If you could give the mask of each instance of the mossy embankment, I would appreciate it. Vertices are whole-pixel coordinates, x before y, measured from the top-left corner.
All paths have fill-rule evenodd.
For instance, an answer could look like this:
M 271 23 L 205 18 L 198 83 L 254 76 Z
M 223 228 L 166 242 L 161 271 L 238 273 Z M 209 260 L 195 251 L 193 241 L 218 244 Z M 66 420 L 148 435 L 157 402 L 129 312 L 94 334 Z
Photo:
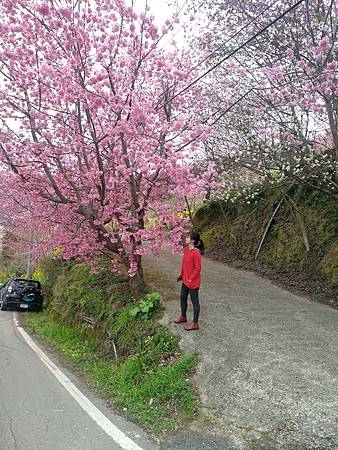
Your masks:
M 114 406 L 123 408 L 129 417 L 144 425 L 146 429 L 158 433 L 177 429 L 193 418 L 197 408 L 197 399 L 189 375 L 197 363 L 195 356 L 186 357 L 181 355 L 178 349 L 178 338 L 174 336 L 155 319 L 161 312 L 158 293 L 147 292 L 141 300 L 133 299 L 130 293 L 128 281 L 114 276 L 107 263 L 102 262 L 97 273 L 92 273 L 88 265 L 77 266 L 74 262 L 65 262 L 48 260 L 43 263 L 40 274 L 47 299 L 45 312 L 38 314 L 27 314 L 26 325 L 42 339 L 51 344 L 65 356 L 82 374 L 89 383 Z
M 318 190 L 300 185 L 286 184 L 282 187 L 264 186 L 253 186 L 251 193 L 235 200 L 212 200 L 197 211 L 194 218 L 194 225 L 201 233 L 208 255 L 220 261 L 232 263 L 238 267 L 253 269 L 292 289 L 305 294 L 309 294 L 318 300 L 334 305 L 338 304 L 337 296 L 338 282 L 338 204 L 334 197 Z M 279 207 L 268 229 L 257 258 L 256 257 L 259 246 L 272 216 L 279 204 Z

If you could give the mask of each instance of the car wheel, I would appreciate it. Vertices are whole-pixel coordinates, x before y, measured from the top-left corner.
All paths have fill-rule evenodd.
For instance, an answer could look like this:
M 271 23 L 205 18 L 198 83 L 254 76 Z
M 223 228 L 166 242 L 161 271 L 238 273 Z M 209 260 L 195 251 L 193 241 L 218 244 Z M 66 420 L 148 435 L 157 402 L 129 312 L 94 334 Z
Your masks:
M 3 301 L 1 304 L 0 310 L 1 308 L 1 311 L 6 311 L 7 307 L 4 303 Z

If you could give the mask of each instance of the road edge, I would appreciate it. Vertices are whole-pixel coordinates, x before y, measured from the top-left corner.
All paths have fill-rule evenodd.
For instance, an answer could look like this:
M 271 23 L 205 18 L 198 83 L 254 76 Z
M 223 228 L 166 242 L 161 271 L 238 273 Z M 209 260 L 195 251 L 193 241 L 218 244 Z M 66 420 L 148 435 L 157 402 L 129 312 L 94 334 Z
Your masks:
M 42 362 L 53 374 L 61 384 L 81 407 L 107 435 L 111 437 L 123 450 L 144 450 L 115 425 L 82 393 L 62 371 L 41 349 L 20 325 L 15 313 L 13 311 L 13 320 L 16 327 L 21 336 L 34 353 L 35 353 Z

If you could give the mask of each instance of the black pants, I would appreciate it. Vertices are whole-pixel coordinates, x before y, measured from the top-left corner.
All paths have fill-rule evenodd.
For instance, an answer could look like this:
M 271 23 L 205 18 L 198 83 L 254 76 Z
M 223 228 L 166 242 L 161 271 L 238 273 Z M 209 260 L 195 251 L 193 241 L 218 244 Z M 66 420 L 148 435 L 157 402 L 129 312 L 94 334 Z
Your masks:
M 182 283 L 181 292 L 181 311 L 182 315 L 186 315 L 187 309 L 187 300 L 189 293 L 192 302 L 193 308 L 193 320 L 194 322 L 198 322 L 200 310 L 199 297 L 198 292 L 199 294 L 199 288 L 193 289 L 189 289 L 186 285 Z

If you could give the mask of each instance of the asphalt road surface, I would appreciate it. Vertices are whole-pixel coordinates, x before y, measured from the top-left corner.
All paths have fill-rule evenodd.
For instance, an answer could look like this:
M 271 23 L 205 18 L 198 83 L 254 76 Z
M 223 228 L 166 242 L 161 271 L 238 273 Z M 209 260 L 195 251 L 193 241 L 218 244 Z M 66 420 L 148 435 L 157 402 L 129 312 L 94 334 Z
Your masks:
M 172 323 L 179 313 L 180 284 L 175 282 L 180 266 L 181 257 L 164 251 L 161 258 L 149 256 L 144 258 L 146 281 L 162 293 L 166 312 L 161 322 L 181 337 L 180 346 L 184 353 L 197 353 L 200 359 L 193 381 L 197 387 L 206 419 L 204 423 L 191 425 L 204 437 L 209 431 L 223 436 L 228 443 L 217 448 L 237 449 L 320 450 L 338 450 L 338 311 L 295 295 L 250 272 L 238 270 L 206 258 L 202 262 L 202 282 L 200 296 L 201 307 L 200 328 L 199 332 L 186 332 L 183 326 Z M 192 319 L 192 309 L 189 301 L 188 318 Z M 190 431 L 186 426 L 185 435 Z
M 0 450 L 115 450 L 123 448 L 118 444 L 114 438 L 105 432 L 71 395 L 22 337 L 13 319 L 13 312 L 4 312 L 0 311 Z M 62 373 L 70 380 L 66 383 L 71 386 L 75 385 L 85 396 L 86 402 L 92 405 L 91 410 L 101 417 L 105 417 L 107 429 L 113 429 L 117 426 L 127 449 L 132 448 L 145 450 L 157 448 L 154 444 L 147 439 L 143 431 L 123 418 L 116 415 L 106 407 L 104 401 L 97 398 L 83 386 L 79 380 L 65 369 L 61 367 Z M 60 367 L 59 363 L 54 360 L 55 366 Z

